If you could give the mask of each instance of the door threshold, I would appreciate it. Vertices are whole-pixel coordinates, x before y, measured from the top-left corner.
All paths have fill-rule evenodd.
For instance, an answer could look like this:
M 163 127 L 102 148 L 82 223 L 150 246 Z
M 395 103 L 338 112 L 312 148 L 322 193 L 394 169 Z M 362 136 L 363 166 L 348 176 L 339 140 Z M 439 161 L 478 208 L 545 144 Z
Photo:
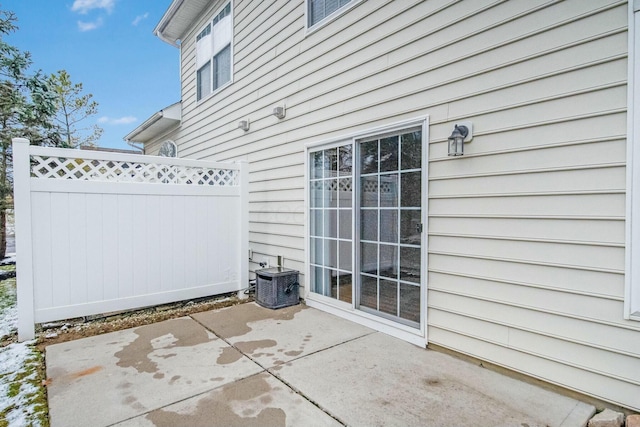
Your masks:
M 346 309 L 321 302 L 313 299 L 308 296 L 305 300 L 305 304 L 310 307 L 326 312 L 380 332 L 413 344 L 422 348 L 426 348 L 427 342 L 425 335 L 421 330 L 415 329 L 399 324 L 394 324 L 390 321 L 353 309 Z

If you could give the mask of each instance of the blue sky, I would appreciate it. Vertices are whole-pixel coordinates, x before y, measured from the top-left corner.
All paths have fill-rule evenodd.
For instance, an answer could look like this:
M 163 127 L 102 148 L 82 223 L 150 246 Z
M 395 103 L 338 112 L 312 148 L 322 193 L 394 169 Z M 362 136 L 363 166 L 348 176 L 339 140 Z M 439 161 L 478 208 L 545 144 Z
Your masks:
M 163 42 L 151 33 L 170 4 L 172 0 L 0 0 L 0 9 L 12 11 L 17 15 L 19 30 L 6 38 L 7 42 L 32 55 L 33 69 L 40 69 L 48 75 L 63 69 L 68 72 L 73 83 L 82 83 L 84 92 L 93 94 L 93 99 L 99 103 L 98 113 L 81 124 L 97 124 L 105 130 L 99 142 L 100 147 L 121 148 L 130 148 L 123 140 L 124 136 L 154 113 L 180 99 L 179 62 L 179 50 Z

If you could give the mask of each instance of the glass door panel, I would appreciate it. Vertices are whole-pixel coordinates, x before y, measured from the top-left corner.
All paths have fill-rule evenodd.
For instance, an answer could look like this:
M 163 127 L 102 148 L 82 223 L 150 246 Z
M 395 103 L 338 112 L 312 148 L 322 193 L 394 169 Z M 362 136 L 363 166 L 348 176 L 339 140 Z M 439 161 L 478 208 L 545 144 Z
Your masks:
M 358 141 L 359 162 L 357 174 L 359 185 L 359 214 L 358 219 L 359 243 L 359 284 L 357 298 L 358 308 L 418 328 L 420 322 L 422 238 L 422 135 L 419 129 L 411 130 L 374 139 Z
M 353 206 L 352 151 L 354 146 L 350 143 L 343 146 L 325 149 L 310 153 L 309 218 L 310 290 L 315 293 L 338 300 L 351 303 L 353 299 L 353 274 L 352 270 L 353 248 L 352 225 Z

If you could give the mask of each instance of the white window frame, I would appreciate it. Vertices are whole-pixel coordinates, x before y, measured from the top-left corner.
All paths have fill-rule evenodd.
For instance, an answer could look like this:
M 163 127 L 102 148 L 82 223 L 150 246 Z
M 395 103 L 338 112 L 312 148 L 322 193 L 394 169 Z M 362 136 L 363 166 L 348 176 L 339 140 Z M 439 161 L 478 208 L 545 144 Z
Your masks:
M 332 22 L 345 13 L 366 0 L 352 0 L 347 4 L 339 8 L 335 11 L 321 20 L 314 24 L 310 26 L 309 24 L 310 14 L 310 0 L 305 0 L 305 23 L 306 35 L 314 32 L 320 28 Z
M 356 144 L 358 140 L 390 132 L 401 131 L 405 129 L 417 126 L 422 126 L 423 149 L 422 151 L 423 191 L 422 223 L 425 231 L 423 247 L 421 274 L 423 281 L 421 288 L 421 312 L 420 325 L 417 329 L 397 322 L 356 309 L 354 303 L 347 303 L 311 292 L 309 282 L 305 287 L 305 301 L 307 305 L 335 315 L 425 348 L 428 342 L 427 327 L 428 263 L 428 176 L 428 162 L 429 116 L 421 116 L 415 118 L 373 128 L 366 129 L 334 138 L 309 143 L 305 145 L 305 269 L 305 277 L 310 279 L 310 225 L 309 210 L 310 202 L 309 197 L 310 167 L 309 160 L 311 152 L 336 147 L 347 143 Z M 353 268 L 356 268 L 355 247 L 356 237 L 352 234 L 352 256 Z M 352 221 L 352 229 L 355 234 L 355 220 Z
M 628 101 L 627 124 L 627 160 L 626 215 L 625 286 L 624 315 L 625 319 L 640 321 L 640 0 L 629 0 L 628 7 L 629 20 L 628 37 Z
M 228 0 L 221 5 L 211 16 L 204 25 L 201 26 L 194 37 L 195 60 L 196 64 L 195 69 L 195 82 L 196 102 L 200 103 L 208 99 L 228 86 L 233 83 L 234 75 L 234 22 L 234 8 L 232 0 Z M 205 64 L 198 66 L 198 57 L 197 38 L 206 27 L 210 26 L 210 32 L 208 36 L 211 37 L 211 44 L 215 43 L 213 38 L 214 34 L 214 25 L 213 21 L 227 6 L 228 4 L 230 8 L 229 14 L 231 27 L 230 42 L 217 52 L 215 52 L 213 46 L 211 46 L 211 54 L 208 59 L 210 69 L 209 72 L 209 80 L 211 91 L 207 94 L 205 94 L 198 98 L 198 72 Z M 218 87 L 214 88 L 214 77 L 215 67 L 214 60 L 215 56 L 227 47 L 229 45 L 230 53 L 230 60 L 229 69 L 230 77 L 228 81 Z

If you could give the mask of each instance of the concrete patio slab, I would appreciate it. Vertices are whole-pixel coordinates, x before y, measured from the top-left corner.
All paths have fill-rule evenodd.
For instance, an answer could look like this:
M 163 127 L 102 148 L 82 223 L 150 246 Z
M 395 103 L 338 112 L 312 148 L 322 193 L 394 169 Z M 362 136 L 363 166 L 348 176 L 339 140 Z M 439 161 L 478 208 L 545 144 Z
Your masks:
M 50 416 L 51 426 L 106 426 L 167 405 L 261 371 L 260 367 L 190 318 L 181 318 L 142 327 L 54 345 L 47 347 L 46 356 Z
M 196 320 L 265 368 L 270 368 L 375 332 L 371 329 L 353 323 L 324 312 L 301 305 L 286 307 L 275 311 L 262 307 L 254 302 L 230 308 L 196 314 L 191 316 Z M 226 310 L 233 310 L 233 316 L 229 316 Z
M 320 352 L 275 368 L 274 373 L 302 394 L 324 408 L 346 425 L 427 426 L 580 426 L 585 425 L 595 410 L 592 406 L 488 370 L 445 354 L 420 348 L 386 335 L 376 333 L 346 343 L 324 352 Z
M 270 311 L 251 302 L 232 307 L 100 336 L 49 346 L 46 354 L 51 427 L 94 426 L 274 426 L 316 425 L 389 426 L 552 426 L 577 427 L 585 425 L 595 409 L 591 406 L 538 387 L 524 383 L 438 352 L 423 349 L 314 309 L 298 306 Z
M 202 426 L 215 427 L 252 426 L 256 427 L 273 426 L 341 426 L 338 422 L 268 373 L 262 373 L 226 385 L 212 391 L 149 413 L 116 425 L 119 427 L 167 427 L 184 426 L 197 427 Z

